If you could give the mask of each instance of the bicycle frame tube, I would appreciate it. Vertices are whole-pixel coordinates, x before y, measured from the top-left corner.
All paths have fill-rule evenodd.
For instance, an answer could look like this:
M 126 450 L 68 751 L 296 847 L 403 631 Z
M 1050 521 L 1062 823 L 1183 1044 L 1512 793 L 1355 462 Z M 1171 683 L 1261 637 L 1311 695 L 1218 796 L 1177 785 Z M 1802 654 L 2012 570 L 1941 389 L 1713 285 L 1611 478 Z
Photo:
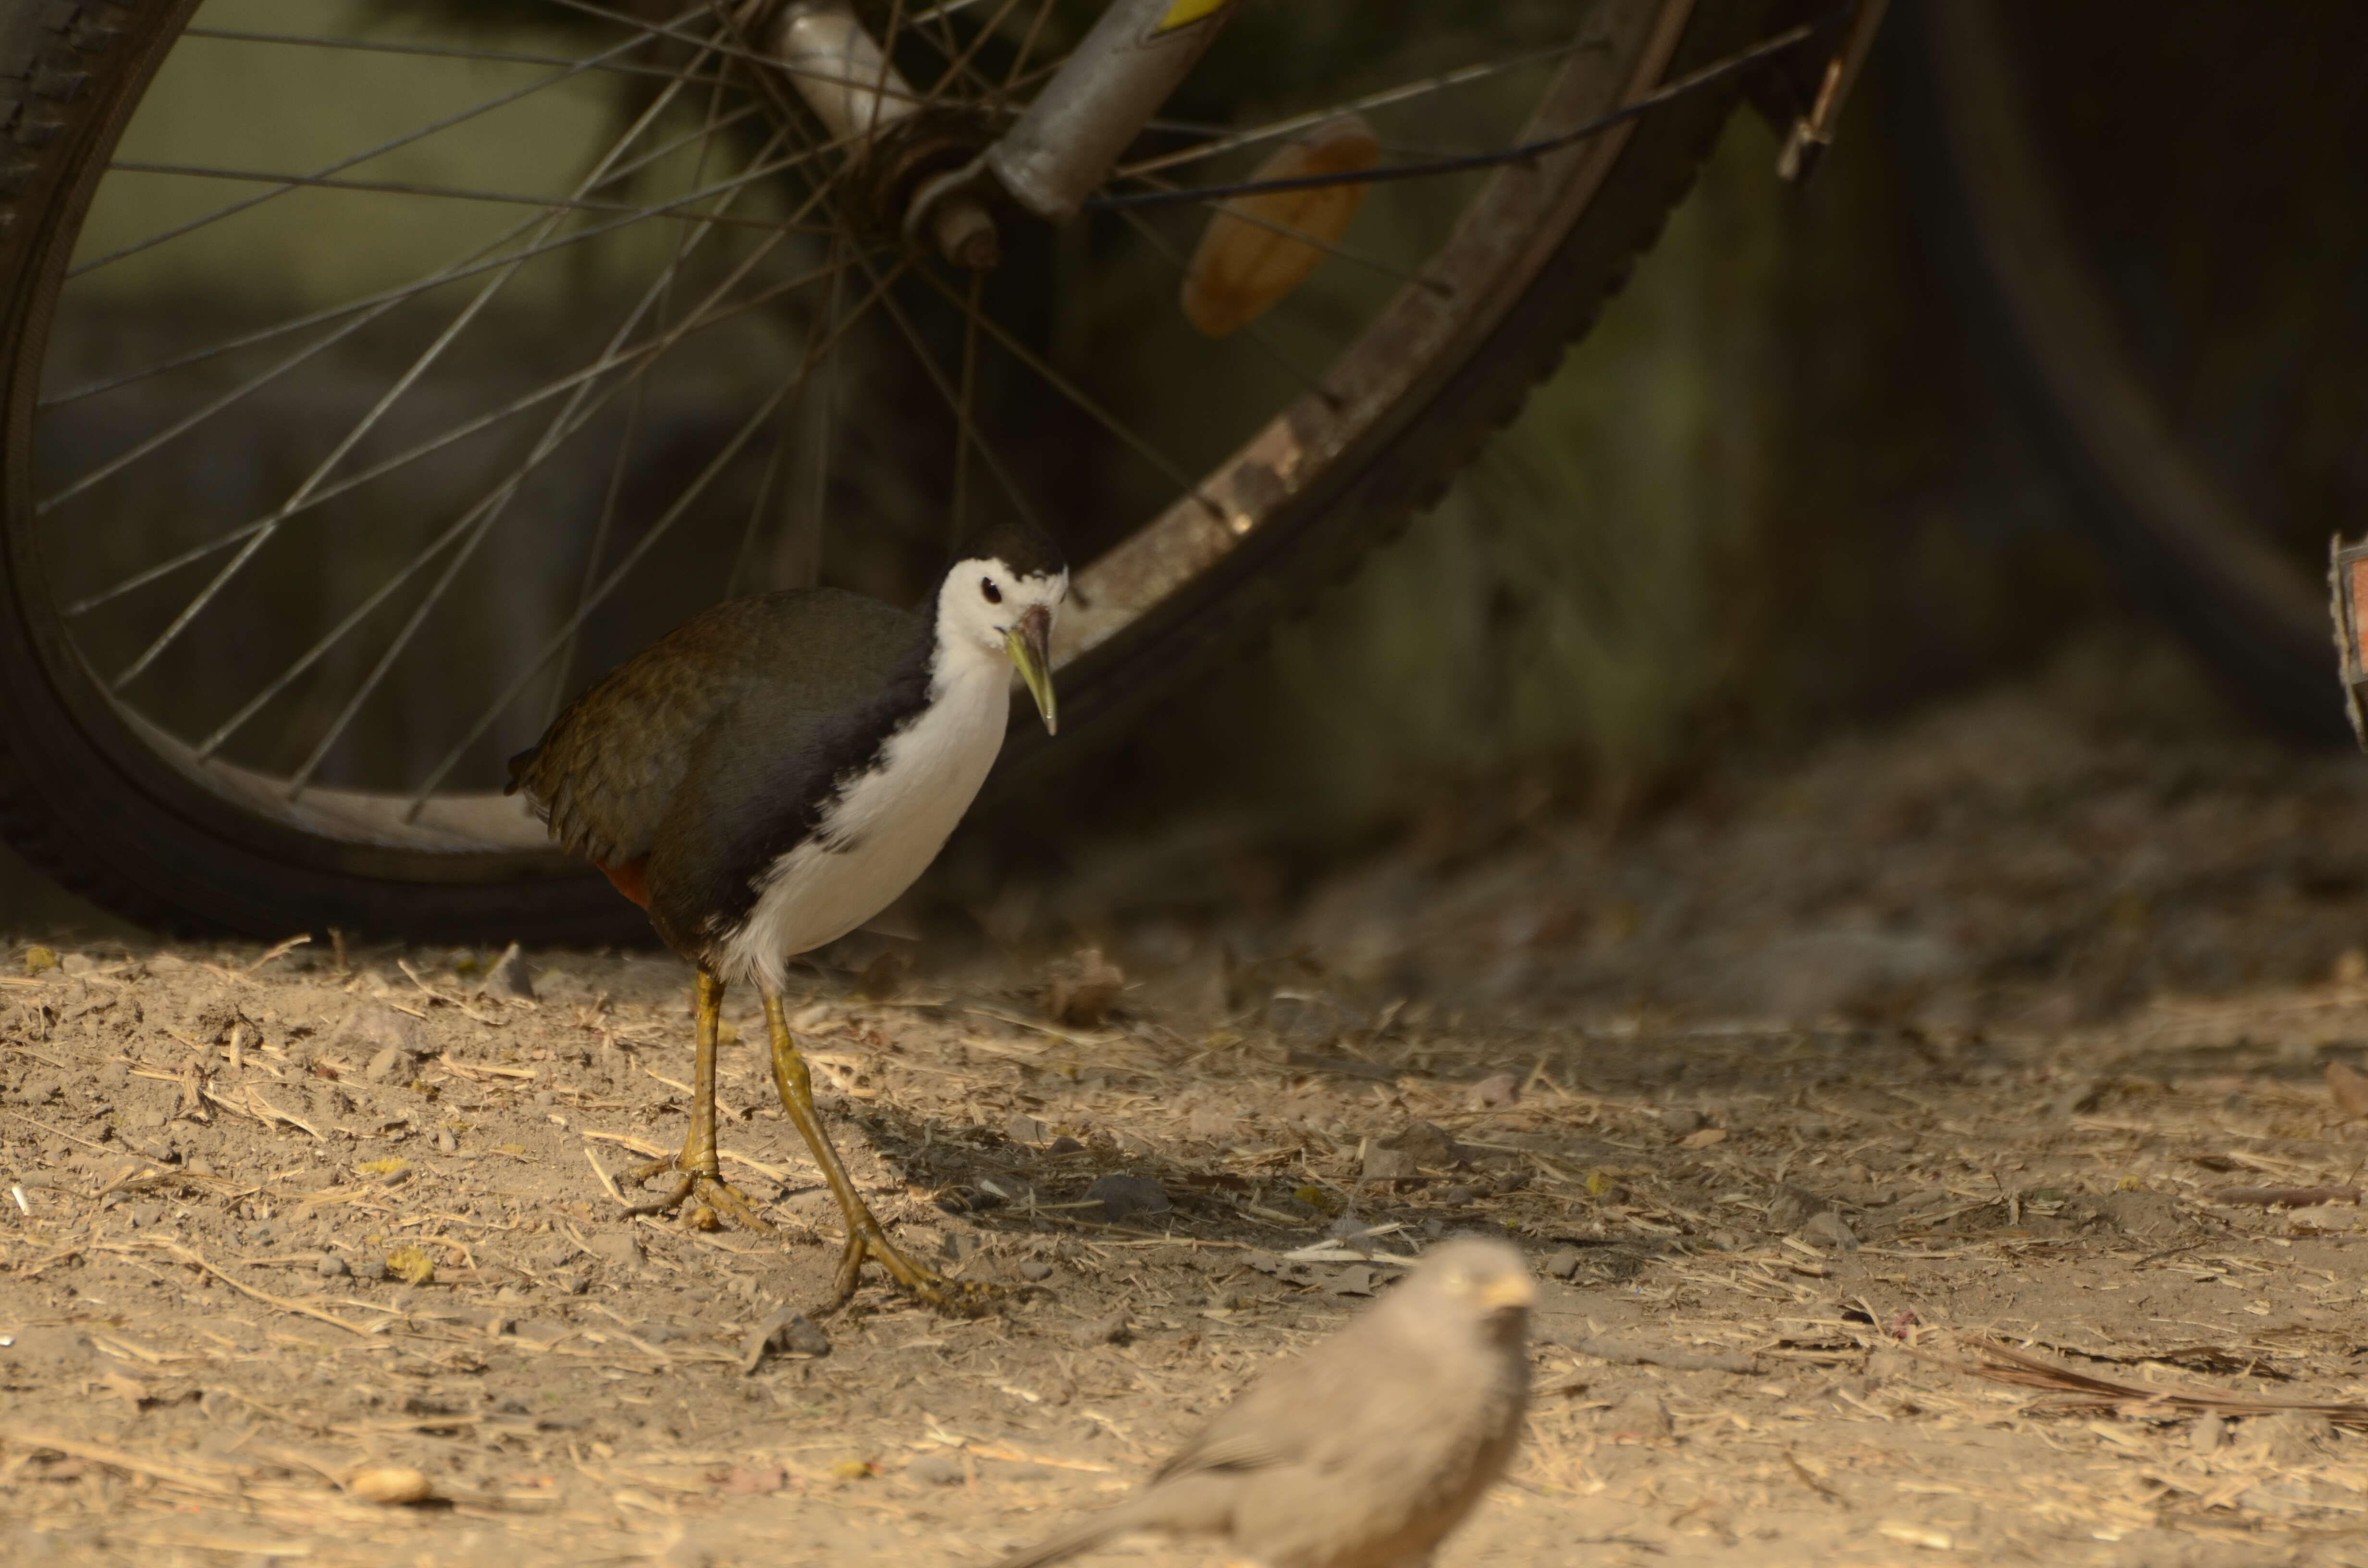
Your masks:
M 940 251 L 959 265 L 985 271 L 996 264 L 994 225 L 978 187 L 982 170 L 1020 207 L 1051 222 L 1073 218 L 1136 134 L 1204 52 L 1241 0 L 1112 0 L 1083 41 L 1004 135 L 962 168 L 921 181 L 896 199 L 908 238 L 934 234 Z M 922 103 L 864 30 L 847 0 L 797 0 L 776 15 L 767 40 L 796 90 L 837 139 L 869 151 L 914 117 Z
M 1074 216 L 1133 139 L 1205 51 L 1240 0 L 1112 0 L 1082 43 L 1008 131 L 984 153 L 984 165 L 1014 200 L 1041 218 L 1058 222 Z

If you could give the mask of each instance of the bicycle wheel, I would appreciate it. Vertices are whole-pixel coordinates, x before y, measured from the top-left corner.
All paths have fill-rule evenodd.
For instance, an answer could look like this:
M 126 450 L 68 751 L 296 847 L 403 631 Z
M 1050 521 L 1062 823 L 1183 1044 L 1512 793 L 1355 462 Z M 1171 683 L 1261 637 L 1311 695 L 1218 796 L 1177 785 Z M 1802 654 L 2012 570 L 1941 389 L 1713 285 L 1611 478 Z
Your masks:
M 1732 102 L 1733 75 L 1526 165 L 1380 186 L 1312 278 L 1250 328 L 1210 342 L 1184 324 L 1176 291 L 1207 206 L 1095 212 L 1057 232 L 1006 220 L 1001 266 L 979 282 L 902 249 L 867 207 L 871 173 L 804 112 L 761 48 L 763 0 L 489 0 L 447 8 L 362 1 L 0 1 L 0 77 L 19 82 L 0 244 L 9 370 L 0 574 L 0 827 L 77 889 L 139 919 L 276 933 L 300 927 L 581 941 L 633 931 L 638 922 L 498 789 L 500 765 L 587 678 L 723 594 L 823 580 L 909 601 L 956 530 L 1006 509 L 1045 522 L 1085 565 L 1061 633 L 1063 738 L 1117 722 L 1300 602 L 1436 489 L 1586 324 L 1682 192 Z M 1516 145 L 1577 127 L 1768 39 L 1782 6 L 1536 0 L 1474 18 L 1407 4 L 1249 8 L 1119 166 L 1109 190 L 1241 176 L 1280 141 L 1354 111 L 1395 157 Z M 1083 31 L 1052 0 L 867 0 L 860 13 L 951 137 L 984 140 Z M 1014 767 L 1057 757 L 1015 733 Z
M 2132 581 L 2254 710 L 2295 734 L 2334 742 L 2348 735 L 2329 635 L 2324 576 L 2328 536 L 2354 528 L 2364 496 L 2356 456 L 2362 387 L 2349 374 L 2368 337 L 2357 279 L 2368 257 L 2368 231 L 2349 194 L 2368 151 L 2368 125 L 2342 68 L 2368 37 L 2362 17 L 2339 9 L 2271 15 L 2206 0 L 2150 8 L 2141 28 L 2112 9 L 1940 0 L 1900 16 L 1909 84 L 1897 97 L 1931 235 L 1993 364 Z M 2273 151 L 2274 178 L 2259 165 Z

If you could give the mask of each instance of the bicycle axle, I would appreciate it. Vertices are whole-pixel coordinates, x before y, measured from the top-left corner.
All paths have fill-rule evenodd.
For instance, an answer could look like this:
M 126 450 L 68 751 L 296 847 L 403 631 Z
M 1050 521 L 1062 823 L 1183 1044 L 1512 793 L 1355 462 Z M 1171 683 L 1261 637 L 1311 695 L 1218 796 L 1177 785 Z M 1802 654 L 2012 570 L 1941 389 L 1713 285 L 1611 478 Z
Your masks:
M 1076 50 L 1004 134 L 995 137 L 982 113 L 934 94 L 916 93 L 866 30 L 848 0 L 796 0 L 776 15 L 767 41 L 796 92 L 831 135 L 866 166 L 873 216 L 914 243 L 927 241 L 952 265 L 979 272 L 994 268 L 1001 253 L 992 204 L 1006 201 L 1050 222 L 1066 222 L 1105 179 L 1123 151 L 1210 45 L 1240 0 L 1113 0 Z

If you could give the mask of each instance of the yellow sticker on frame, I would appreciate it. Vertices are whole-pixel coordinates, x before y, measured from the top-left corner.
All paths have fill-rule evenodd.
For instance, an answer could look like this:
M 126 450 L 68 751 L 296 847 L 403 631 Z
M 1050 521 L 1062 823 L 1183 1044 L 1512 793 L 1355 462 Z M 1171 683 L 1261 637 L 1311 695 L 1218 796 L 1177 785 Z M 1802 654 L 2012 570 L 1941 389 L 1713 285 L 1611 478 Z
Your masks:
M 1175 0 L 1154 30 L 1154 36 L 1185 27 L 1203 19 L 1233 4 L 1235 0 Z

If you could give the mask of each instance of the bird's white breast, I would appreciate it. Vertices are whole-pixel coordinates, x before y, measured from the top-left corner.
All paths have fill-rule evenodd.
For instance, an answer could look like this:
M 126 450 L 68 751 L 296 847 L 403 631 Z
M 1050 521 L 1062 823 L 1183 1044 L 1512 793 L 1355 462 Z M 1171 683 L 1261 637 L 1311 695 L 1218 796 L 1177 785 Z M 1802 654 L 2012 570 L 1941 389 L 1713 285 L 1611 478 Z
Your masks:
M 931 863 L 974 798 L 1000 749 L 1009 710 L 1008 665 L 999 659 L 965 661 L 939 683 L 930 703 L 890 739 L 871 768 L 848 780 L 814 837 L 778 858 L 761 880 L 759 894 L 746 924 L 724 940 L 723 956 L 727 978 L 752 977 L 769 990 L 780 989 L 786 959 L 834 941 L 872 918 L 902 894 Z

